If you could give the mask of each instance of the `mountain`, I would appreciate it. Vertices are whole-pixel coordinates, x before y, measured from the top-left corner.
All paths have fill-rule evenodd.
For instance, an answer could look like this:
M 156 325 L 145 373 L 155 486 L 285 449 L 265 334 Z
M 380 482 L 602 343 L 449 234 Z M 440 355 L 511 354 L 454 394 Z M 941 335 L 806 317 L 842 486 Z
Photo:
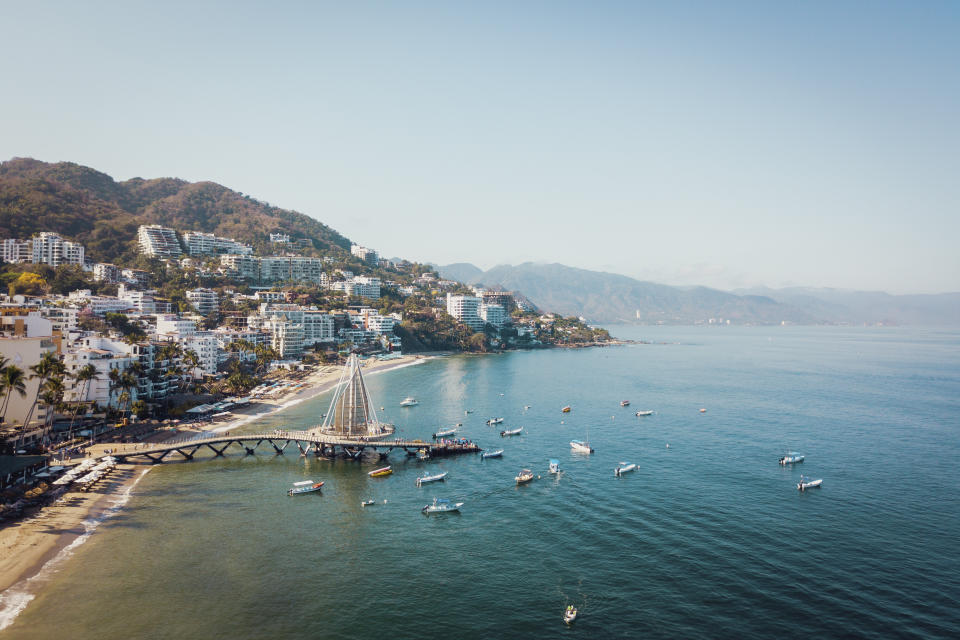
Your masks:
M 314 249 L 322 251 L 349 252 L 350 241 L 329 227 L 306 215 L 272 206 L 213 182 L 192 183 L 172 178 L 134 179 L 118 182 L 106 174 L 74 163 L 49 163 L 27 158 L 15 158 L 0 164 L 0 238 L 25 238 L 40 231 L 55 231 L 84 244 L 90 260 L 107 262 L 128 261 L 136 255 L 137 227 L 141 224 L 159 224 L 183 231 L 202 231 L 236 239 L 266 250 L 269 232 L 283 232 L 295 239 L 309 239 Z
M 437 269 L 443 278 L 464 283 L 471 283 L 483 274 L 483 270 L 470 263 L 456 263 L 451 265 L 440 266 L 432 264 L 430 265 Z

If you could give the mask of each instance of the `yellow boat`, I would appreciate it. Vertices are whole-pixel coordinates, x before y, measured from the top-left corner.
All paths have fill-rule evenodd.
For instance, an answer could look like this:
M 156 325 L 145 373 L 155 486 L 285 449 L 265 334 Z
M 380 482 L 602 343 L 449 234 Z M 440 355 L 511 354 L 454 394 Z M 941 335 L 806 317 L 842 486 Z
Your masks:
M 561 411 L 564 413 L 568 413 L 571 412 L 571 408 L 568 404 L 568 406 L 563 407 Z
M 380 468 L 369 472 L 368 475 L 371 477 L 380 477 L 389 475 L 393 472 L 391 466 L 385 466 L 387 467 Z

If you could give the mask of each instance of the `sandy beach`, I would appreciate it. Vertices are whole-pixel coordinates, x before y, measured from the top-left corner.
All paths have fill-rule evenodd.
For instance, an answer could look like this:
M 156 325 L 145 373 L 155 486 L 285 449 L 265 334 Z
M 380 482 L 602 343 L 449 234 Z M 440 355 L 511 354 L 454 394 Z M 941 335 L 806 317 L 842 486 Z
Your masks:
M 135 485 L 151 467 L 140 464 L 118 465 L 112 474 L 89 492 L 70 491 L 32 516 L 0 527 L 0 629 L 4 628 L 29 601 L 40 585 L 36 583 L 50 565 L 62 562 L 68 554 L 64 552 L 87 538 L 102 519 L 108 517 L 125 503 Z M 320 367 L 301 381 L 303 387 L 280 397 L 254 401 L 249 405 L 233 412 L 234 417 L 230 421 L 180 427 L 157 432 L 149 440 L 162 440 L 197 431 L 222 432 L 240 428 L 263 417 L 307 400 L 333 388 L 339 380 L 342 366 L 328 365 Z M 382 372 L 423 362 L 428 357 L 408 355 L 388 360 L 367 360 L 362 369 L 365 375 Z M 103 456 L 106 449 L 116 450 L 139 445 L 100 444 L 91 448 L 91 456 Z

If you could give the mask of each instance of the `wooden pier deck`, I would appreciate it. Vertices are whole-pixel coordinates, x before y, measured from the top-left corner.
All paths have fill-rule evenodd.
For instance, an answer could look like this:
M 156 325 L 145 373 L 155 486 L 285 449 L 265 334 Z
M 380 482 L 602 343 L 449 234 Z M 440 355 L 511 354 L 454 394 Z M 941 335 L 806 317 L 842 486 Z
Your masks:
M 301 456 L 306 456 L 312 453 L 318 457 L 342 457 L 359 459 L 365 451 L 372 450 L 386 458 L 393 449 L 401 449 L 409 456 L 414 456 L 424 448 L 432 458 L 482 452 L 481 448 L 474 442 L 463 444 L 447 442 L 442 443 L 396 438 L 380 440 L 343 438 L 314 431 L 298 431 L 276 430 L 268 433 L 241 434 L 235 435 L 228 433 L 209 436 L 196 436 L 156 444 L 122 445 L 111 453 L 120 462 L 138 458 L 148 460 L 155 465 L 161 463 L 172 453 L 176 453 L 181 460 L 192 460 L 200 450 L 206 448 L 213 452 L 215 457 L 222 456 L 230 446 L 239 445 L 245 451 L 245 455 L 254 455 L 262 443 L 267 443 L 276 455 L 282 455 L 290 444 L 295 444 Z

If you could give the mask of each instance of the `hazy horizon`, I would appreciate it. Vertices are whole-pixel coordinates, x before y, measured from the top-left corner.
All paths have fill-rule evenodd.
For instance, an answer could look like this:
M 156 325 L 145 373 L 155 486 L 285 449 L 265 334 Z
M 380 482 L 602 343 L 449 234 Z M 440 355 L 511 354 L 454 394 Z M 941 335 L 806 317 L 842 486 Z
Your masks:
M 960 292 L 960 254 L 954 246 L 958 230 L 960 119 L 960 6 L 952 3 L 808 3 L 792 6 L 745 2 L 650 5 L 617 2 L 450 5 L 441 3 L 293 4 L 270 7 L 250 3 L 76 4 L 58 2 L 7 6 L 7 56 L 1 64 L 10 97 L 1 104 L 0 156 L 76 162 L 110 174 L 116 179 L 168 177 L 214 181 L 278 206 L 306 213 L 381 254 L 440 264 L 468 262 L 485 269 L 499 263 L 552 262 L 678 286 L 702 285 L 720 289 L 798 286 L 909 293 Z

